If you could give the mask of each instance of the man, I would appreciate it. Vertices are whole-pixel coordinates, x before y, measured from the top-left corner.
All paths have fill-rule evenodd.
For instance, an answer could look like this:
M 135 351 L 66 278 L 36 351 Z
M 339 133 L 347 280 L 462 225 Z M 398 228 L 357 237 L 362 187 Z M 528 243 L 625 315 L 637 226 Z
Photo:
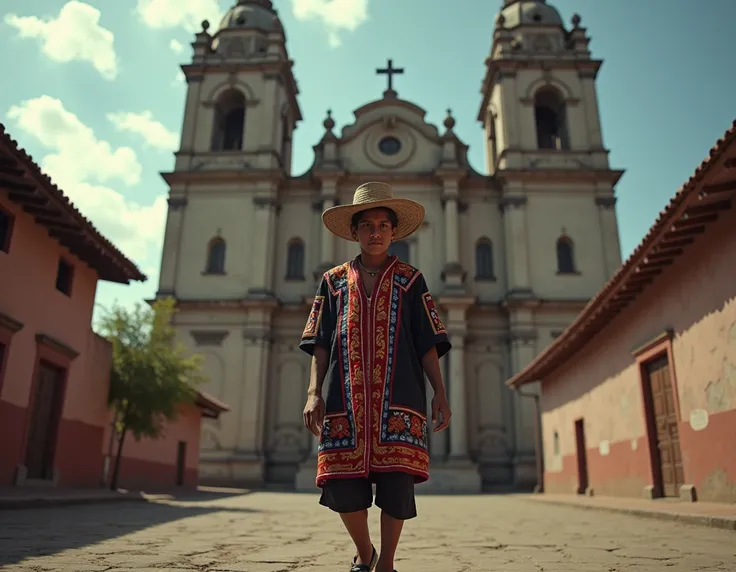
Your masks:
M 417 516 L 413 486 L 429 479 L 428 465 L 425 373 L 433 389 L 432 418 L 435 433 L 448 427 L 451 414 L 438 360 L 451 349 L 448 336 L 423 277 L 417 269 L 387 254 L 391 243 L 411 235 L 424 220 L 424 207 L 411 200 L 393 198 L 390 186 L 380 183 L 366 183 L 355 190 L 353 204 L 334 207 L 323 212 L 323 223 L 336 236 L 360 243 L 360 256 L 323 274 L 299 347 L 313 357 L 304 422 L 311 432 L 320 438 L 316 484 L 322 488 L 320 503 L 339 514 L 357 549 L 350 572 L 394 572 L 394 558 L 404 521 Z M 382 509 L 380 557 L 372 544 L 368 526 L 368 509 L 373 502 L 372 483 L 376 483 L 376 505 Z M 323 383 L 327 383 L 327 399 L 323 399 Z

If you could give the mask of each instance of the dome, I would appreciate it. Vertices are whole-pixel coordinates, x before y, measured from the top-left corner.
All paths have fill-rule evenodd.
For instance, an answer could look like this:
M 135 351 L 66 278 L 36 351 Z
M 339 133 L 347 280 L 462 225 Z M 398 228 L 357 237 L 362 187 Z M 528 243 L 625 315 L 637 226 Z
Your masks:
M 557 26 L 564 27 L 563 21 L 558 11 L 544 0 L 506 0 L 505 5 L 496 19 L 497 23 L 503 16 L 503 26 L 508 29 L 514 28 L 521 25 L 528 25 Z
M 276 14 L 273 8 L 271 0 L 240 0 L 237 4 L 226 13 L 220 23 L 219 30 L 234 28 L 257 28 L 268 32 L 280 29 L 280 23 Z

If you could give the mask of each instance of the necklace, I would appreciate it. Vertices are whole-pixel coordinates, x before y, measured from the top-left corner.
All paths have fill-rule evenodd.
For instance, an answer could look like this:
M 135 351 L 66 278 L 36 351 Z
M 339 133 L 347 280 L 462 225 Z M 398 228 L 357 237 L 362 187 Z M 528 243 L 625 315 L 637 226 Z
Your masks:
M 360 258 L 358 258 L 358 263 L 361 269 L 366 272 L 369 276 L 374 277 L 380 272 L 380 269 L 375 270 L 371 270 L 364 266 Z

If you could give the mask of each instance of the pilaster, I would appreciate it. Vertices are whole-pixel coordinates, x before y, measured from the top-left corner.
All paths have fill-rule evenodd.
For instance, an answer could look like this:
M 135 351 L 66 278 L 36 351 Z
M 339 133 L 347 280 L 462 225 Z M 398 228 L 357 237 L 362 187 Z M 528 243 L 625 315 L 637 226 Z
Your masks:
M 267 311 L 255 311 L 249 318 L 249 323 L 243 331 L 243 342 L 242 363 L 243 381 L 239 398 L 239 423 L 235 457 L 240 461 L 239 476 L 234 474 L 235 480 L 254 482 L 264 482 L 264 450 L 266 415 L 266 405 L 271 346 L 270 327 L 270 316 Z
M 273 267 L 275 251 L 275 235 L 278 206 L 276 199 L 270 196 L 264 197 L 258 196 L 253 198 L 254 208 L 254 222 L 250 269 L 251 286 L 248 291 L 248 297 L 255 298 L 269 298 L 273 296 L 272 282 L 273 278 Z M 265 244 L 260 238 L 265 237 Z
M 498 76 L 499 86 L 501 93 L 501 105 L 502 109 L 500 115 L 504 146 L 498 151 L 501 153 L 506 149 L 510 148 L 515 149 L 522 147 L 522 136 L 521 138 L 519 111 L 520 110 L 519 101 L 520 97 L 517 91 L 517 74 L 515 70 L 505 69 L 501 69 Z
M 537 413 L 533 398 L 525 396 L 517 391 L 513 393 L 514 413 L 514 480 L 517 487 L 522 488 L 531 488 L 537 483 L 535 447 L 536 431 L 538 426 Z M 512 375 L 520 371 L 532 361 L 536 354 L 536 345 L 537 333 L 533 323 L 533 314 L 530 309 L 522 308 L 511 309 L 510 320 L 510 354 Z M 538 395 L 538 387 L 536 383 L 524 387 L 523 394 Z
M 603 143 L 600 120 L 600 113 L 598 105 L 596 85 L 595 87 L 596 72 L 589 70 L 581 70 L 579 74 L 582 90 L 582 99 L 584 107 L 584 112 L 588 130 L 588 144 L 590 149 L 603 149 Z
M 621 265 L 621 256 L 620 243 L 617 220 L 615 208 L 616 199 L 613 195 L 596 197 L 595 202 L 597 206 L 600 219 L 599 225 L 600 227 L 603 250 L 603 257 L 605 264 L 605 273 L 604 282 L 611 278 Z
M 335 236 L 322 224 L 320 224 L 320 252 L 319 263 L 314 272 L 315 279 L 319 279 L 322 274 L 335 266 Z M 337 205 L 336 179 L 329 178 L 323 180 L 319 204 L 315 210 L 320 218 L 322 212 Z
M 274 143 L 276 119 L 278 115 L 276 107 L 279 100 L 279 84 L 276 76 L 271 74 L 262 74 L 260 83 L 262 91 L 259 98 L 259 105 L 254 108 L 248 106 L 246 116 L 246 127 L 243 145 L 244 150 L 261 153 L 276 149 Z
M 465 289 L 465 283 L 466 273 L 463 269 L 460 258 L 459 243 L 459 192 L 457 179 L 445 179 L 444 184 L 444 189 L 442 197 L 444 208 L 445 263 L 442 274 L 446 293 L 463 293 Z
M 169 197 L 168 202 L 168 209 L 162 254 L 161 267 L 159 282 L 159 287 L 157 295 L 164 296 L 175 295 L 180 253 L 180 249 L 185 212 L 187 204 L 187 197 Z
M 527 200 L 526 196 L 518 194 L 508 194 L 502 200 L 500 205 L 503 215 L 505 240 L 507 251 L 506 255 L 508 287 L 507 298 L 527 298 L 534 297 L 530 281 L 527 222 L 526 217 L 526 208 Z

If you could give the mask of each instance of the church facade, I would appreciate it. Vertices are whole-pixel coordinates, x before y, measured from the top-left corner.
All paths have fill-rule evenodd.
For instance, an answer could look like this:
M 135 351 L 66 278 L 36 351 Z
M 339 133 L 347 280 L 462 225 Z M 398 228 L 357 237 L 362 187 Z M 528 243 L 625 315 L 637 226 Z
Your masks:
M 542 0 L 505 0 L 496 20 L 477 116 L 483 128 L 487 172 L 479 173 L 467 162 L 468 146 L 456 136 L 451 113 L 440 128 L 425 121 L 424 109 L 399 97 L 392 84 L 393 64 L 382 70 L 390 84 L 383 97 L 354 110 L 354 122 L 338 130 L 329 113 L 309 171 L 296 177 L 291 173 L 292 133 L 302 117 L 283 28 L 270 0 L 242 0 L 227 13 L 214 34 L 206 21 L 193 42 L 193 61 L 183 66 L 188 86 L 181 142 L 173 171 L 163 174 L 170 191 L 158 296 L 175 296 L 179 309 L 175 323 L 180 341 L 204 357 L 205 391 L 230 405 L 231 411 L 203 427 L 200 473 L 202 482 L 251 485 L 270 484 L 314 489 L 315 442 L 301 422 L 311 362 L 297 347 L 320 276 L 327 269 L 358 254 L 357 245 L 338 240 L 321 225 L 321 212 L 332 205 L 350 203 L 354 189 L 365 181 L 388 181 L 397 196 L 418 200 L 426 207 L 426 221 L 416 234 L 391 248 L 400 258 L 421 269 L 441 309 L 454 349 L 442 360 L 454 419 L 449 430 L 431 436 L 431 479 L 419 489 L 474 491 L 524 489 L 536 484 L 535 445 L 537 437 L 535 399 L 509 390 L 503 382 L 530 362 L 565 327 L 621 265 L 614 187 L 623 172 L 611 169 L 602 139 L 595 80 L 602 62 L 593 58 L 578 15 L 566 27 L 557 10 Z

